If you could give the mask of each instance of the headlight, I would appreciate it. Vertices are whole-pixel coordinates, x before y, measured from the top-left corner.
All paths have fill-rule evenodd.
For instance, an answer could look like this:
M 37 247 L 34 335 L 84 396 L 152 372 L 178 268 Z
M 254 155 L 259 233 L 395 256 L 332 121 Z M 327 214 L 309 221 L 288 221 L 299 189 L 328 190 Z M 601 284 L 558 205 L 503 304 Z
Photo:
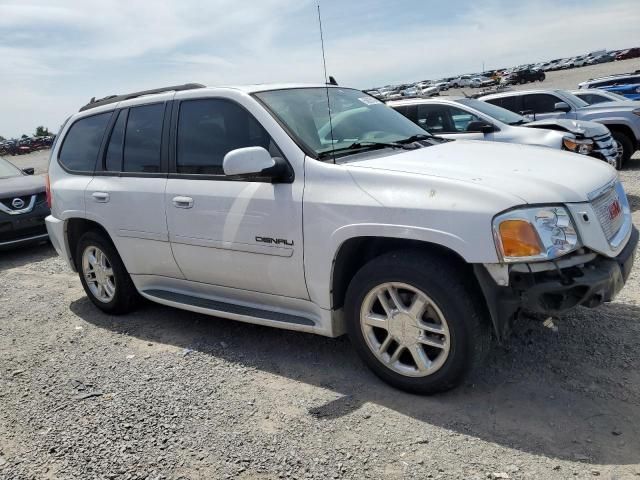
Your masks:
M 564 137 L 563 142 L 564 147 L 568 150 L 574 152 L 586 155 L 590 154 L 593 149 L 593 140 L 589 139 L 578 139 L 571 137 Z
M 575 227 L 569 213 L 564 207 L 554 206 L 542 207 L 514 210 L 494 217 L 493 228 L 497 248 L 504 262 L 515 262 L 551 260 L 566 254 L 578 248 L 579 242 Z

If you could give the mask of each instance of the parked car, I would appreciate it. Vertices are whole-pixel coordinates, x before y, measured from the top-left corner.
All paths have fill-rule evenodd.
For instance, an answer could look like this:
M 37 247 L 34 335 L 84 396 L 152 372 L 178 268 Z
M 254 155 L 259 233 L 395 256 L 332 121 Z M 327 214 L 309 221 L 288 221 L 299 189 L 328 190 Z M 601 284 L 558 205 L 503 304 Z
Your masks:
M 375 98 L 346 87 L 285 85 L 214 88 L 188 85 L 107 98 L 89 103 L 67 121 L 53 150 L 49 169 L 52 212 L 46 222 L 55 248 L 76 272 L 91 302 L 109 315 L 131 311 L 138 295 L 166 305 L 225 318 L 334 337 L 347 332 L 356 350 L 375 373 L 395 387 L 419 393 L 442 391 L 459 384 L 472 367 L 478 367 L 493 335 L 505 340 L 513 316 L 522 308 L 545 314 L 562 312 L 581 304 L 592 308 L 615 297 L 631 273 L 638 238 L 627 197 L 614 169 L 590 158 L 553 150 L 491 142 L 448 141 L 434 137 Z
M 622 149 L 622 164 L 626 163 L 632 155 L 640 147 L 640 102 L 609 102 L 591 105 L 567 91 L 557 89 L 555 90 L 538 90 L 514 91 L 494 94 L 482 97 L 480 99 L 535 119 L 562 118 L 594 121 L 606 125 Z
M 39 176 L 33 176 L 34 168 L 29 168 L 22 170 L 0 157 L 0 250 L 45 241 L 48 237 L 45 224 L 45 217 L 50 213 L 46 200 L 44 177 Z
M 622 60 L 636 58 L 640 57 L 640 48 L 631 48 L 629 49 L 623 50 L 616 54 L 615 59 L 616 60 Z
M 587 61 L 587 56 L 577 56 L 567 60 L 559 65 L 559 69 L 569 69 L 577 67 L 581 67 L 585 65 Z
M 590 105 L 607 102 L 616 101 L 625 101 L 629 100 L 629 99 L 619 94 L 603 89 L 599 89 L 596 88 L 592 89 L 583 89 L 571 91 L 572 94 L 583 100 Z
M 523 69 L 521 70 L 515 70 L 503 77 L 501 83 L 508 85 L 511 84 L 525 84 L 529 82 L 540 81 L 544 81 L 546 77 L 545 73 L 539 70 Z
M 589 57 L 586 62 L 589 65 L 599 64 L 602 63 L 612 62 L 616 59 L 613 55 L 605 53 L 605 54 L 594 57 Z
M 614 85 L 613 86 L 601 87 L 601 89 L 607 91 L 609 94 L 621 96 L 625 99 L 630 100 L 640 100 L 640 83 L 636 84 Z
M 631 73 L 620 74 L 592 79 L 578 84 L 578 89 L 589 88 L 600 88 L 618 85 L 635 84 L 640 84 L 640 69 L 637 72 Z
M 498 82 L 492 78 L 480 77 L 475 77 L 473 78 L 472 78 L 469 86 L 472 88 L 484 88 L 496 85 Z
M 454 88 L 467 87 L 470 85 L 472 77 L 471 75 L 462 75 L 450 81 L 451 87 Z
M 617 146 L 609 131 L 604 125 L 593 122 L 581 122 L 565 120 L 547 120 L 532 122 L 522 116 L 492 104 L 471 98 L 456 97 L 433 99 L 416 99 L 388 102 L 387 104 L 432 134 L 443 138 L 493 141 L 550 147 L 592 156 L 619 168 Z
M 435 82 L 434 82 L 433 86 L 437 87 L 440 91 L 448 91 L 451 86 L 450 82 L 446 80 L 439 80 Z

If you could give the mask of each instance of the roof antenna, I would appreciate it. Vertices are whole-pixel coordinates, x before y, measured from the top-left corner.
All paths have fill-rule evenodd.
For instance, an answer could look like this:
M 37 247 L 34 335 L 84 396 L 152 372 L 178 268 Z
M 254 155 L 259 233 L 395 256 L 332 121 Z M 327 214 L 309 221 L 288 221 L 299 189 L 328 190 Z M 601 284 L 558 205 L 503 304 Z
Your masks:
M 331 141 L 331 150 L 334 164 L 336 163 L 335 158 L 334 150 L 335 146 L 333 134 L 333 130 L 331 114 L 331 109 L 328 83 L 337 85 L 337 83 L 333 77 L 329 77 L 329 82 L 327 80 L 327 74 L 325 54 L 321 16 L 320 7 L 320 0 L 317 0 L 317 8 L 322 54 L 324 74 L 324 81 L 325 85 L 329 118 Z

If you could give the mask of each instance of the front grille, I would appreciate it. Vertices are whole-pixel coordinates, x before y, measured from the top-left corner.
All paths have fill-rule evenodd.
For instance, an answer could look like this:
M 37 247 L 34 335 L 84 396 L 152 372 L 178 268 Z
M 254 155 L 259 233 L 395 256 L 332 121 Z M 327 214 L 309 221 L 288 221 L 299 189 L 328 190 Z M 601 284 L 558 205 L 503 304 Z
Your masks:
M 592 201 L 592 205 L 608 241 L 610 241 L 620 229 L 624 221 L 624 215 L 622 211 L 620 202 L 615 187 L 612 187 L 596 198 Z M 618 214 L 611 218 L 614 213 Z M 617 202 L 617 206 L 613 204 Z
M 25 196 L 9 197 L 0 199 L 0 203 L 1 203 L 7 208 L 11 210 L 19 210 L 29 205 L 32 195 L 29 195 Z M 22 200 L 23 204 L 23 206 L 19 208 L 14 207 L 12 203 L 16 198 Z

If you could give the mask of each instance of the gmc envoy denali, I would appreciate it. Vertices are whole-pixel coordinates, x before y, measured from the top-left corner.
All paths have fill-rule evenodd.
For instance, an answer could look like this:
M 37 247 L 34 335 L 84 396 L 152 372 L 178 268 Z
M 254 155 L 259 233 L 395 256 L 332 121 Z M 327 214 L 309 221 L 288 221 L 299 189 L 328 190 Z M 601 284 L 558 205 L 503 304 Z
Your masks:
M 554 315 L 579 305 L 595 307 L 614 298 L 630 274 L 638 241 L 627 198 L 615 170 L 604 162 L 576 154 L 530 146 L 438 139 L 373 97 L 357 90 L 333 86 L 284 85 L 212 88 L 191 84 L 94 100 L 68 119 L 51 154 L 48 194 L 52 211 L 46 222 L 54 247 L 78 273 L 87 295 L 98 308 L 113 315 L 129 312 L 140 296 L 165 305 L 236 320 L 334 337 L 347 333 L 361 358 L 378 376 L 400 389 L 429 394 L 456 386 L 473 367 L 479 367 L 492 337 L 505 340 L 512 318 L 522 310 Z

